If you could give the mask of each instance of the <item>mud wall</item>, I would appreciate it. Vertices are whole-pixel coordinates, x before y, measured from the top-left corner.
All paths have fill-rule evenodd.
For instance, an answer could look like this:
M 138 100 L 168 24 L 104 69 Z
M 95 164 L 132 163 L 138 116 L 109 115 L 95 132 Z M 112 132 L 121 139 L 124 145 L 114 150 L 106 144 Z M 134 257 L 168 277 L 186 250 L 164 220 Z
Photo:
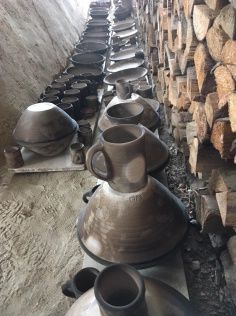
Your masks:
M 3 148 L 7 143 L 11 142 L 11 133 L 21 112 L 29 105 L 37 101 L 39 95 L 47 84 L 51 81 L 52 77 L 64 67 L 68 56 L 83 30 L 87 18 L 87 14 L 90 0 L 0 0 L 0 26 L 1 30 L 0 35 L 0 162 L 3 162 L 2 157 Z

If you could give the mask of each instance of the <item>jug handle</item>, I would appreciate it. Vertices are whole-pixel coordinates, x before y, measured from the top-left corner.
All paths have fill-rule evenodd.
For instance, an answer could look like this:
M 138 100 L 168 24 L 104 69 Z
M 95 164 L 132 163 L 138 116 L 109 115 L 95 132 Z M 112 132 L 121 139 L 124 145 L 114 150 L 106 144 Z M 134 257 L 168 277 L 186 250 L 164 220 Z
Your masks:
M 109 161 L 109 159 L 101 143 L 95 143 L 88 151 L 86 157 L 86 165 L 89 171 L 96 177 L 102 180 L 107 181 L 111 179 L 112 178 L 111 165 Z M 105 176 L 103 173 L 96 171 L 95 171 L 92 160 L 93 160 L 94 155 L 98 152 L 101 152 L 103 155 L 105 159 L 106 171 L 107 169 Z

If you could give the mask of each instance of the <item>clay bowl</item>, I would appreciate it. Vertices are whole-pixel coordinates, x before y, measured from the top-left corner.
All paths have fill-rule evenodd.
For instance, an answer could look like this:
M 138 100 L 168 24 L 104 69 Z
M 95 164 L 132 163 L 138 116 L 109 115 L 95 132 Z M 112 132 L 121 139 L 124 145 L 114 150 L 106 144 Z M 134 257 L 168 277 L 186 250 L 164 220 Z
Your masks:
M 86 65 L 79 65 L 79 67 L 70 67 L 66 70 L 68 74 L 72 74 L 76 77 L 74 78 L 82 78 L 97 79 L 101 77 L 103 73 L 102 70 L 102 68 L 98 66 Z
M 106 114 L 109 120 L 115 124 L 137 124 L 139 123 L 144 110 L 142 105 L 137 103 L 130 103 L 126 102 L 128 103 L 123 103 L 115 105 L 107 109 Z
M 90 12 L 91 17 L 97 18 L 95 17 L 103 18 L 107 18 L 109 14 L 109 12 L 105 10 L 91 9 Z
M 101 54 L 105 53 L 108 47 L 107 45 L 102 42 L 96 41 L 83 41 L 83 42 L 75 46 L 77 52 L 78 51 L 80 53 L 101 53 Z
M 109 37 L 107 32 L 84 32 L 83 37 L 83 39 L 91 39 L 95 41 L 98 40 L 100 41 L 107 42 Z
M 117 61 L 124 60 L 136 57 L 136 54 L 141 51 L 139 48 L 135 47 L 131 47 L 131 48 L 121 50 L 121 51 L 111 54 L 110 58 L 108 58 L 112 61 Z
M 105 59 L 103 55 L 92 53 L 88 53 L 86 54 L 77 54 L 73 55 L 70 59 L 74 65 L 102 65 Z
M 104 27 L 108 28 L 109 26 L 109 22 L 106 20 L 100 20 L 94 19 L 96 20 L 91 20 L 87 23 L 87 27 L 89 28 Z
M 109 72 L 113 73 L 127 69 L 136 68 L 142 66 L 144 63 L 144 59 L 134 57 L 128 60 L 124 60 L 116 62 L 108 67 L 107 70 Z
M 113 25 L 112 29 L 114 32 L 118 32 L 126 30 L 131 28 L 136 25 L 135 24 L 135 22 L 134 21 L 126 22 L 124 21 L 123 23 L 119 23 L 115 25 Z
M 122 39 L 126 38 L 131 37 L 137 34 L 138 30 L 137 32 L 137 29 L 130 29 L 122 31 L 115 33 L 114 33 L 113 37 L 117 37 L 117 36 Z
M 13 137 L 19 145 L 23 146 L 32 151 L 45 156 L 53 156 L 58 154 L 67 148 L 77 130 L 77 124 L 70 116 L 57 106 L 51 103 L 45 103 L 39 103 L 29 106 L 22 114 L 13 133 Z
M 146 76 L 147 72 L 147 69 L 143 67 L 138 67 L 140 68 L 135 68 L 127 69 L 115 72 L 108 75 L 104 78 L 104 83 L 108 84 L 109 85 L 114 85 L 117 80 L 123 79 L 127 81 L 133 81 L 143 77 Z

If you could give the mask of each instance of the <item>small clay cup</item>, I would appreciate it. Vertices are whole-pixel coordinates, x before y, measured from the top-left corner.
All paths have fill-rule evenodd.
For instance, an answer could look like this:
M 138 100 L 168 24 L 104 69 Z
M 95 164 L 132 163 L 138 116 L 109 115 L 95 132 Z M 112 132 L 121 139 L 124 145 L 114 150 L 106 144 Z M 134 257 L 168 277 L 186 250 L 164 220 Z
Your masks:
M 71 96 L 80 98 L 81 94 L 80 90 L 78 89 L 67 89 L 69 90 L 65 90 L 64 93 L 65 96 Z
M 40 100 L 43 100 L 43 98 L 48 97 L 52 97 L 56 96 L 60 98 L 62 95 L 62 94 L 59 90 L 51 89 L 50 91 L 46 93 L 42 93 L 40 96 Z
M 56 105 L 58 105 L 60 102 L 60 100 L 58 96 L 53 96 L 51 97 L 45 97 L 41 99 L 41 102 L 45 102 L 52 103 Z
M 96 111 L 98 108 L 98 106 L 99 104 L 97 95 L 90 95 L 85 98 L 87 107 L 93 107 Z
M 61 103 L 69 103 L 73 105 L 75 119 L 78 120 L 80 115 L 80 107 L 81 109 L 80 100 L 78 97 L 70 96 L 64 96 L 66 97 L 62 98 Z
M 62 286 L 62 292 L 65 296 L 73 298 L 78 298 L 83 294 L 93 287 L 96 279 L 99 273 L 98 269 L 88 267 L 81 270 L 70 280 L 69 280 L 64 284 Z
M 4 154 L 7 164 L 9 168 L 18 168 L 24 165 L 24 161 L 22 156 L 20 147 L 18 146 L 7 146 L 4 150 Z
M 92 131 L 91 127 L 79 127 L 78 130 L 78 137 L 80 142 L 81 142 L 87 147 L 91 146 L 92 142 L 93 134 L 92 136 Z
M 65 91 L 67 87 L 66 88 L 66 84 L 62 83 L 54 82 L 52 82 L 51 85 L 48 86 L 45 91 L 48 92 L 50 92 L 50 89 L 60 90 L 61 91 Z
M 75 143 L 70 146 L 70 151 L 71 159 L 74 164 L 84 164 L 85 160 L 84 145 L 80 143 Z
M 136 93 L 143 97 L 144 98 L 154 99 L 153 98 L 153 93 L 152 86 L 150 85 L 139 85 L 137 89 L 136 88 Z
M 70 82 L 69 78 L 64 77 L 61 77 L 57 78 L 53 81 L 56 83 L 65 84 L 67 89 L 70 87 Z
M 58 106 L 59 107 L 63 110 L 69 115 L 73 118 L 75 117 L 74 112 L 74 108 L 72 104 L 70 103 L 59 103 Z
M 123 79 L 118 79 L 115 84 L 117 97 L 120 99 L 125 100 L 131 97 L 132 92 L 132 88 L 131 84 L 127 81 Z

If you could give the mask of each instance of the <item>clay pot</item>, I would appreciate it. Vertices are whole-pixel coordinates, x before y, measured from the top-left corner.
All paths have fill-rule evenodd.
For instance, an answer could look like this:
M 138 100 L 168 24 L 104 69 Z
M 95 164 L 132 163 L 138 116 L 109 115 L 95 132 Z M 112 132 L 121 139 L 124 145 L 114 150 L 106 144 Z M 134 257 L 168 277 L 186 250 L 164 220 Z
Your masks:
M 85 127 L 81 126 L 78 129 L 78 135 L 80 142 L 84 144 L 87 147 L 91 146 L 93 138 L 93 135 L 91 127 L 83 126 Z
M 100 41 L 83 41 L 83 43 L 78 43 L 80 44 L 76 45 L 76 49 L 78 52 L 89 53 L 99 53 L 101 54 L 105 53 L 108 47 L 107 45 Z
M 51 88 L 52 89 L 58 90 L 64 92 L 62 91 L 66 90 L 67 86 L 66 88 L 66 84 L 57 82 L 52 82 L 50 86 L 48 86 L 45 90 L 46 92 L 50 92 Z
M 70 84 L 70 79 L 65 77 L 61 77 L 57 78 L 53 81 L 56 83 L 65 84 L 67 89 L 69 88 Z
M 101 66 L 104 62 L 105 59 L 103 55 L 92 53 L 90 53 L 85 54 L 78 54 L 72 55 L 71 60 L 73 64 L 78 65 L 97 65 Z
M 144 98 L 148 98 L 152 99 L 153 97 L 153 93 L 152 86 L 150 85 L 141 85 L 137 87 L 136 92 L 138 94 Z
M 57 105 L 61 102 L 60 101 L 59 97 L 55 96 L 48 97 L 47 95 L 47 97 L 43 97 L 42 100 L 42 102 L 52 103 L 56 105 Z
M 68 103 L 73 105 L 75 119 L 77 120 L 79 118 L 80 114 L 80 107 L 81 109 L 80 99 L 78 97 L 72 96 L 65 96 L 67 97 L 62 98 L 61 102 L 64 103 Z
M 18 168 L 24 165 L 24 161 L 22 156 L 20 147 L 16 146 L 6 146 L 8 147 L 4 148 L 4 154 L 6 161 L 8 167 L 11 168 Z
M 75 114 L 74 116 L 74 108 L 72 104 L 70 103 L 59 103 L 57 106 L 67 113 L 70 117 L 74 118 Z
M 14 138 L 18 144 L 44 156 L 54 156 L 66 149 L 68 146 L 77 130 L 77 123 L 73 119 L 57 106 L 51 103 L 39 103 L 30 106 L 24 111 L 19 120 L 13 133 Z
M 79 127 L 91 127 L 90 123 L 86 120 L 79 120 L 78 123 Z
M 83 294 L 93 287 L 96 279 L 99 273 L 98 269 L 88 267 L 81 270 L 70 280 L 69 280 L 64 284 L 62 286 L 62 293 L 66 296 L 73 298 L 78 298 Z
M 186 215 L 182 204 L 167 188 L 151 177 L 147 175 L 145 153 L 145 130 L 140 126 L 126 124 L 110 128 L 101 134 L 99 141 L 87 151 L 86 164 L 89 171 L 98 178 L 106 181 L 95 192 L 82 212 L 78 222 L 78 237 L 81 245 L 87 254 L 103 264 L 108 264 L 116 262 L 127 263 L 140 267 L 151 266 L 162 256 L 173 250 L 183 238 L 187 229 Z M 106 167 L 106 173 L 100 173 L 93 164 L 94 158 L 97 153 L 103 153 Z
M 116 264 L 106 268 L 98 275 L 95 281 L 94 287 L 81 296 L 72 306 L 65 316 L 83 316 L 87 315 L 96 316 L 176 316 L 195 316 L 197 315 L 188 300 L 180 293 L 168 285 L 158 280 L 147 277 L 142 277 L 138 271 L 128 265 Z
M 72 145 L 71 143 L 70 149 L 71 159 L 74 164 L 84 164 L 85 160 L 84 145 L 80 143 L 73 143 Z
M 120 79 L 116 81 L 115 85 L 116 89 L 116 93 L 118 97 L 119 98 L 125 100 L 131 97 L 132 92 L 132 88 L 131 84 L 127 81 L 123 79 Z
M 120 124 L 137 124 L 139 123 L 144 110 L 142 105 L 141 105 L 137 103 L 122 103 L 113 106 L 107 109 L 106 114 L 109 120 L 113 123 L 117 125 Z

